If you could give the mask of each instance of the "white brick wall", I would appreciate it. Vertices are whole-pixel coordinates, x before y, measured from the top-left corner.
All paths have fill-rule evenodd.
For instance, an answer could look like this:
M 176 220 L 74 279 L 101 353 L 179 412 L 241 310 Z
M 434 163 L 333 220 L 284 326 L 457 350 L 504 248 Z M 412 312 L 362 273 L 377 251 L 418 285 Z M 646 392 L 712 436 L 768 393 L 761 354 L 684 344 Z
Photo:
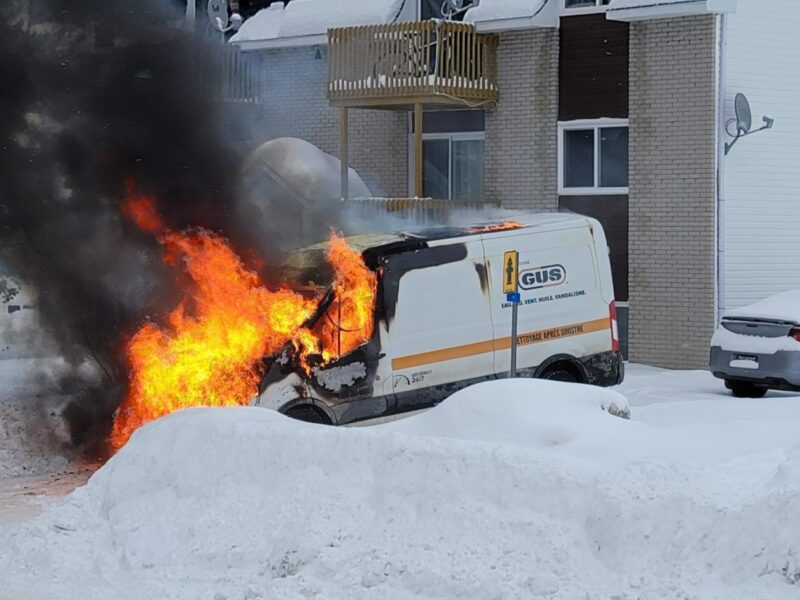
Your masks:
M 487 111 L 485 151 L 485 183 L 487 200 L 501 203 L 505 207 L 558 210 L 557 182 L 558 61 L 559 57 L 558 30 L 543 28 L 525 31 L 500 34 L 498 53 L 498 81 L 500 100 L 496 109 Z
M 304 47 L 265 51 L 262 58 L 264 72 L 263 83 L 264 106 L 261 117 L 252 127 L 256 130 L 248 137 L 256 143 L 283 136 L 297 137 L 309 141 L 328 153 L 339 157 L 339 109 L 330 106 L 326 96 L 327 64 L 325 47 Z M 408 190 L 408 163 L 407 154 L 408 136 L 407 113 L 379 110 L 350 109 L 349 114 L 349 162 L 362 176 L 375 194 L 404 197 Z
M 630 360 L 672 368 L 693 368 L 706 366 L 710 340 L 715 324 L 716 132 L 716 16 L 699 16 L 632 23 L 630 31 L 630 219 L 629 223 L 630 259 Z

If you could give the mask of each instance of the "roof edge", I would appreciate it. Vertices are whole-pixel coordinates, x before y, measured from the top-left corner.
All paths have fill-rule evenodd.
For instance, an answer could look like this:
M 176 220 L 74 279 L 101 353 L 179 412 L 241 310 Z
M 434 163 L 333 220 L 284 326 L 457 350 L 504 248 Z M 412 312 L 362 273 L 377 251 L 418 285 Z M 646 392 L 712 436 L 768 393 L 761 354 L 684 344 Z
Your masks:
M 709 14 L 736 13 L 736 0 L 685 0 L 677 2 L 666 2 L 662 0 L 652 0 L 641 6 L 616 8 L 612 5 L 606 12 L 606 18 L 610 20 L 632 22 L 665 18 L 673 18 Z
M 272 49 L 296 47 L 305 47 L 323 45 L 327 45 L 327 34 L 311 34 L 298 36 L 274 38 L 265 40 L 255 40 L 228 42 L 233 45 L 239 46 L 242 51 L 252 51 L 268 49 Z

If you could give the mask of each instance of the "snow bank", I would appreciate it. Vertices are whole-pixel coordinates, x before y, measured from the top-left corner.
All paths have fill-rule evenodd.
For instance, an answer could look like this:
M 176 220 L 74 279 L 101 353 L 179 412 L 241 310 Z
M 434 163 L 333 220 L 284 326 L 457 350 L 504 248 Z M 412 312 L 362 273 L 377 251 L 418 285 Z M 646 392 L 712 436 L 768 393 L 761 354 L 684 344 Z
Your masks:
M 723 316 L 730 318 L 752 318 L 788 321 L 800 323 L 800 290 L 793 290 L 780 293 L 748 306 L 727 311 Z
M 545 448 L 567 443 L 587 436 L 602 435 L 612 437 L 627 425 L 616 419 L 606 419 L 600 412 L 605 410 L 617 415 L 631 416 L 628 400 L 616 391 L 595 387 L 549 381 L 534 381 L 526 379 L 492 381 L 475 385 L 455 393 L 444 402 L 431 410 L 384 426 L 396 432 L 477 441 L 494 444 L 511 444 L 532 448 Z
M 737 455 L 709 469 L 697 449 L 708 442 L 684 435 L 675 439 L 654 427 L 614 417 L 599 408 L 616 393 L 537 381 L 497 381 L 455 394 L 438 408 L 399 424 L 370 428 L 333 428 L 295 422 L 268 410 L 252 408 L 186 410 L 158 420 L 137 431 L 127 446 L 67 501 L 26 524 L 0 529 L 0 579 L 7 597 L 247 599 L 262 598 L 390 599 L 684 598 L 740 600 L 796 598 L 800 574 L 800 543 L 794 516 L 800 508 L 800 448 L 796 441 L 766 453 L 764 443 L 786 442 L 780 424 L 761 433 L 759 452 Z M 674 454 L 686 443 L 693 454 Z M 643 458 L 653 451 L 659 460 Z
M 230 43 L 273 40 L 273 39 L 326 34 L 328 28 L 348 26 L 391 23 L 399 15 L 404 0 L 315 0 L 294 0 L 287 5 L 280 2 L 272 4 L 245 21 L 238 32 L 230 39 Z

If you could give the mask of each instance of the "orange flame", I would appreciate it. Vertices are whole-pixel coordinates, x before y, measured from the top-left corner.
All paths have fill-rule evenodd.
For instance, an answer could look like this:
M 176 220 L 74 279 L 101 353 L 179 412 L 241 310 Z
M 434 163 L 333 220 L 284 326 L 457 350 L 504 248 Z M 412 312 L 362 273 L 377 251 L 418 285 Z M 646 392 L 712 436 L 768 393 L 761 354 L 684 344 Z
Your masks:
M 513 220 L 509 220 L 499 223 L 477 226 L 471 228 L 471 232 L 475 233 L 508 230 L 524 227 L 524 224 L 518 222 Z
M 335 280 L 333 288 L 335 299 L 327 311 L 328 325 L 324 330 L 321 341 L 324 348 L 328 348 L 338 356 L 344 355 L 372 337 L 373 329 L 373 318 L 376 290 L 376 274 L 367 268 L 360 253 L 349 247 L 344 239 L 332 233 L 329 243 L 327 257 L 335 272 Z
M 135 429 L 152 420 L 179 409 L 196 406 L 227 406 L 244 405 L 255 395 L 261 374 L 261 358 L 275 353 L 290 341 L 298 351 L 303 368 L 309 373 L 308 358 L 310 353 L 321 354 L 323 364 L 353 349 L 371 337 L 376 289 L 376 275 L 366 267 L 360 254 L 335 234 L 331 238 L 328 256 L 335 272 L 334 299 L 328 311 L 341 308 L 341 333 L 320 327 L 320 332 L 301 327 L 316 311 L 320 299 L 309 299 L 289 289 L 267 290 L 255 273 L 247 269 L 226 240 L 206 230 L 198 230 L 190 233 L 163 232 L 158 239 L 165 249 L 165 261 L 181 267 L 191 280 L 191 289 L 186 290 L 187 298 L 171 312 L 163 326 L 148 322 L 127 342 L 126 350 L 131 372 L 129 392 L 115 418 L 110 439 L 114 452 L 122 447 Z M 137 197 L 122 205 L 137 207 L 126 212 L 145 230 L 160 220 L 151 198 Z
M 129 181 L 128 186 L 129 195 L 121 205 L 121 212 L 136 224 L 139 229 L 152 234 L 160 234 L 165 228 L 155 207 L 155 202 L 152 196 L 134 193 L 133 184 Z

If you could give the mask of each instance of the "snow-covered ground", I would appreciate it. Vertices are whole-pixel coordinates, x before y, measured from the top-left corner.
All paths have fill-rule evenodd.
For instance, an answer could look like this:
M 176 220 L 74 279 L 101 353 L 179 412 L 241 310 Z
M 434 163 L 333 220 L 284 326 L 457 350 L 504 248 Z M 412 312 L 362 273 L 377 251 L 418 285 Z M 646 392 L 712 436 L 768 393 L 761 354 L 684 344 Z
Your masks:
M 800 511 L 800 396 L 773 392 L 759 400 L 734 399 L 706 372 L 675 372 L 632 366 L 619 389 L 631 402 L 632 420 L 617 418 L 600 408 L 626 402 L 613 391 L 541 381 L 498 381 L 464 390 L 434 409 L 399 422 L 369 428 L 332 428 L 299 423 L 263 409 L 196 409 L 169 416 L 138 431 L 124 449 L 81 488 L 29 521 L 0 526 L 0 598 L 166 598 L 183 599 L 325 598 L 626 599 L 784 599 L 800 597 L 800 529 L 793 516 Z

